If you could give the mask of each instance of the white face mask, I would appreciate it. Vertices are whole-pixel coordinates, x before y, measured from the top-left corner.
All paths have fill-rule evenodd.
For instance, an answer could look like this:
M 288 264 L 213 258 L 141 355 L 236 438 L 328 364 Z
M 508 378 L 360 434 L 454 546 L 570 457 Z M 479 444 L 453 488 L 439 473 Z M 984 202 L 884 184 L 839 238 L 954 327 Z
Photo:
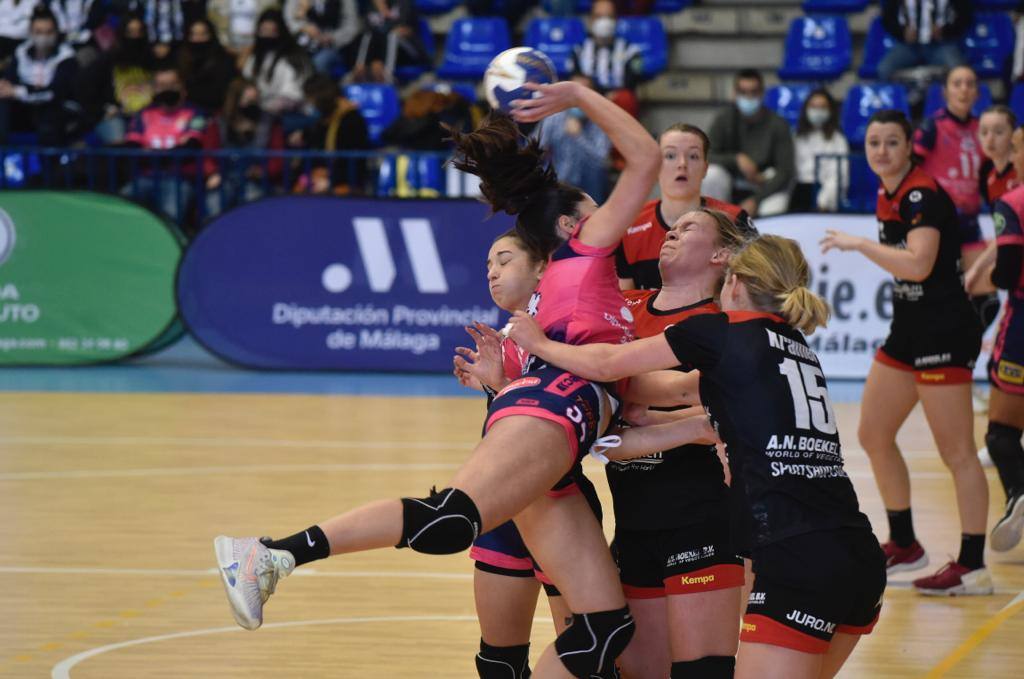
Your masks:
M 820 128 L 826 124 L 831 117 L 831 112 L 827 109 L 815 107 L 807 109 L 807 118 L 809 123 L 816 128 Z
M 605 39 L 615 36 L 616 20 L 610 17 L 603 16 L 594 19 L 591 25 L 591 31 L 595 38 L 601 39 Z
M 45 34 L 34 34 L 30 36 L 31 44 L 38 50 L 49 51 L 55 47 L 57 42 L 57 38 L 55 35 Z
M 749 117 L 757 113 L 761 106 L 761 100 L 759 97 L 737 96 L 735 102 L 737 107 L 742 115 Z

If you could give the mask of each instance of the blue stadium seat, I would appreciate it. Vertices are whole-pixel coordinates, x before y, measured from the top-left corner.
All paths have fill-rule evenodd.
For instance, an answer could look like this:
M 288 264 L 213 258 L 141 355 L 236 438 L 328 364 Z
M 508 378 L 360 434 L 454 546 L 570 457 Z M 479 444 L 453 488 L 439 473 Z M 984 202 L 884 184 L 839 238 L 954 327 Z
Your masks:
M 445 14 L 461 4 L 460 0 L 415 0 L 414 5 L 418 13 L 424 15 L 434 15 Z
M 804 103 L 813 89 L 813 85 L 805 84 L 781 84 L 769 87 L 766 91 L 764 102 L 766 107 L 773 110 L 788 121 L 791 127 L 795 127 L 797 123 Z
M 869 0 L 804 0 L 802 8 L 805 13 L 858 13 L 864 10 L 869 3 Z
M 924 108 L 924 115 L 929 116 L 942 108 L 945 104 L 942 93 L 943 87 L 941 83 L 934 83 L 929 86 L 927 91 Z M 979 95 L 978 100 L 972 109 L 972 114 L 978 116 L 993 104 L 993 99 L 991 90 L 987 84 L 983 83 L 979 83 Z
M 1016 10 L 1021 4 L 1019 0 L 974 0 L 975 8 L 982 11 L 1009 11 Z
M 846 19 L 840 16 L 816 15 L 795 18 L 790 24 L 785 43 L 785 54 L 782 68 L 779 71 L 779 78 L 790 80 L 807 80 L 816 81 L 836 79 L 850 67 L 852 48 L 851 34 Z
M 442 168 L 443 162 L 440 157 L 402 154 L 400 155 L 388 155 L 382 158 L 378 171 L 377 186 L 377 195 L 407 198 L 415 197 L 426 198 L 436 198 L 445 195 L 445 174 Z
M 373 144 L 378 144 L 382 131 L 400 115 L 400 101 L 397 91 L 393 86 L 385 84 L 351 84 L 344 87 L 344 96 L 357 104 L 367 123 L 370 139 Z
M 846 212 L 866 212 L 873 213 L 876 207 L 879 184 L 879 180 L 870 168 L 864 155 L 857 153 L 849 156 L 848 162 L 850 175 L 848 188 L 845 196 L 840 199 L 840 210 Z
M 895 42 L 895 39 L 886 32 L 882 23 L 881 17 L 875 17 L 870 24 L 864 47 L 862 64 L 858 72 L 859 77 L 863 79 L 874 79 L 878 77 L 878 65 L 882 58 Z
M 851 148 L 859 148 L 863 143 L 868 121 L 875 111 L 883 109 L 899 109 L 909 116 L 909 108 L 906 89 L 901 85 L 879 83 L 872 85 L 856 85 L 851 87 L 843 104 L 841 112 L 841 120 L 842 128 Z
M 1008 105 L 1014 112 L 1017 117 L 1019 125 L 1024 119 L 1024 83 L 1019 82 L 1013 86 L 1009 99 Z
M 566 18 L 536 18 L 530 21 L 526 29 L 525 44 L 541 51 L 551 58 L 560 76 L 564 76 L 570 73 L 572 69 L 572 57 L 574 47 L 583 43 L 586 37 L 586 29 L 582 21 L 574 17 Z
M 430 65 L 433 63 L 436 51 L 436 43 L 432 32 L 428 23 L 423 17 L 418 20 L 418 35 L 429 57 L 428 65 L 398 66 L 395 70 L 395 77 L 402 82 L 407 82 L 415 79 L 430 70 Z
M 653 77 L 665 69 L 668 63 L 668 40 L 664 25 L 659 17 L 644 17 L 634 16 L 620 18 L 617 22 L 617 35 L 624 38 L 630 43 L 640 47 L 642 62 L 642 77 L 647 78 Z
M 1015 33 L 1012 23 L 1008 15 L 1004 13 L 978 13 L 972 26 L 964 37 L 961 44 L 965 56 L 980 78 L 1001 77 L 1008 60 L 1014 49 Z
M 692 4 L 693 0 L 655 0 L 652 11 L 657 14 L 671 14 L 679 12 Z
M 510 47 L 510 40 L 507 24 L 503 17 L 466 17 L 455 20 L 447 36 L 443 62 L 438 71 L 438 76 L 442 78 L 461 80 L 479 79 L 483 75 L 491 59 L 499 53 Z
M 592 5 L 592 0 L 576 0 L 574 7 L 576 15 L 585 15 L 590 12 Z M 551 16 L 552 12 L 551 4 L 549 0 L 542 0 L 541 6 L 545 13 Z

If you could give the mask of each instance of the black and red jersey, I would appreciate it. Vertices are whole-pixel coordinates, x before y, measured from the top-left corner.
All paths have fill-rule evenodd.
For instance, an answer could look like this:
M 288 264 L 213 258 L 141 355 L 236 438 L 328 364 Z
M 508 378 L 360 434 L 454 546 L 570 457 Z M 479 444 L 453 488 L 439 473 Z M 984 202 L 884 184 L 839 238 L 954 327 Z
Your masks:
M 685 445 L 669 451 L 655 453 L 645 457 L 607 464 L 606 470 L 613 501 L 617 528 L 633 530 L 661 530 L 703 522 L 711 518 L 723 516 L 723 504 L 729 496 L 721 464 L 714 445 Z M 638 338 L 657 336 L 676 323 L 698 314 L 719 313 L 719 307 L 710 299 L 670 310 L 654 308 L 659 290 L 632 290 L 623 293 L 633 318 Z
M 652 200 L 645 204 L 626 233 L 616 252 L 616 267 L 619 278 L 632 279 L 637 289 L 659 289 L 662 284 L 658 265 L 661 247 L 667 232 L 671 229 L 672 225 L 666 223 L 661 212 L 661 200 Z M 754 227 L 749 215 L 739 207 L 710 197 L 701 197 L 701 206 L 727 213 L 742 229 L 753 231 Z
M 1007 303 L 1009 310 L 1012 306 L 1017 313 L 1024 312 L 1024 185 L 1009 192 L 996 201 L 994 220 L 998 250 L 996 264 L 991 277 L 993 283 L 998 287 L 1006 290 L 1010 293 Z
M 928 227 L 937 229 L 941 235 L 939 249 L 931 274 L 919 283 L 896 278 L 893 293 L 894 317 L 926 305 L 930 307 L 969 304 L 962 282 L 960 259 L 961 242 L 956 206 L 938 183 L 918 166 L 914 166 L 891 195 L 880 186 L 875 214 L 879 221 L 879 239 L 881 243 L 901 249 L 906 248 L 908 233 L 917 228 Z
M 997 170 L 991 159 L 985 159 L 979 170 L 979 191 L 985 203 L 993 208 L 995 201 L 1012 189 L 1017 187 L 1019 183 L 1015 169 L 1012 163 L 1008 163 L 1002 171 Z
M 744 552 L 800 534 L 843 527 L 870 528 L 869 520 L 859 509 L 856 493 L 844 468 L 836 419 L 817 356 L 808 346 L 803 335 L 775 315 L 755 312 L 731 312 L 695 315 L 666 330 L 666 338 L 683 368 L 701 370 L 700 397 L 727 449 L 732 477 L 731 502 L 735 545 Z

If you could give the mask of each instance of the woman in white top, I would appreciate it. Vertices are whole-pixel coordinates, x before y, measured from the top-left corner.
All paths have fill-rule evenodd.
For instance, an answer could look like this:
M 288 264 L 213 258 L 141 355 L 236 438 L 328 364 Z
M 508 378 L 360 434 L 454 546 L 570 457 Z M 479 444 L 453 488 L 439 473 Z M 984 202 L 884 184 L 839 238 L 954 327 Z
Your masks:
M 36 5 L 39 4 L 39 0 L 0 0 L 0 61 L 4 60 L 12 55 L 18 45 L 28 38 L 30 18 Z
M 278 115 L 298 109 L 304 103 L 303 84 L 311 73 L 311 66 L 307 55 L 296 43 L 286 25 L 281 10 L 271 9 L 263 12 L 257 22 L 257 35 L 252 53 L 245 62 L 243 69 L 244 76 L 255 81 L 260 91 L 262 109 L 272 114 Z
M 823 158 L 817 162 L 818 155 L 846 155 L 849 151 L 847 140 L 839 129 L 839 122 L 835 100 L 827 90 L 822 88 L 811 93 L 805 102 L 800 115 L 794 140 L 797 181 L 790 201 L 789 212 L 833 212 L 837 210 L 840 194 L 845 191 L 849 183 L 848 163 L 845 159 L 833 158 Z

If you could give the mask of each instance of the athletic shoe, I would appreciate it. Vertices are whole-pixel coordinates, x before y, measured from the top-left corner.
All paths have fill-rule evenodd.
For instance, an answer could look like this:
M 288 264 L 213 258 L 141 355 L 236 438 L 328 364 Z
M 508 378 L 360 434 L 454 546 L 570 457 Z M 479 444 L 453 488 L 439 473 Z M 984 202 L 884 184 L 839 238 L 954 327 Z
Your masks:
M 896 573 L 920 569 L 928 565 L 929 559 L 919 542 L 915 540 L 912 544 L 906 547 L 900 547 L 895 542 L 889 541 L 882 545 L 886 560 L 887 575 L 892 575 Z
M 1005 513 L 997 522 L 990 533 L 990 545 L 994 551 L 1003 552 L 1010 550 L 1020 542 L 1024 531 L 1024 493 L 1013 496 L 1007 501 Z
M 287 577 L 295 567 L 295 560 L 289 551 L 266 548 L 257 538 L 234 538 L 219 535 L 214 541 L 215 552 L 222 581 L 236 622 L 245 629 L 254 630 L 261 626 L 263 619 L 263 605 L 274 591 L 279 578 Z
M 981 447 L 978 451 L 977 455 L 982 466 L 988 468 L 992 468 L 995 466 L 990 454 L 989 453 L 987 447 Z
M 972 570 L 954 561 L 950 561 L 933 575 L 912 581 L 914 588 L 923 595 L 938 596 L 989 595 L 994 592 L 994 586 L 987 568 L 983 567 Z

